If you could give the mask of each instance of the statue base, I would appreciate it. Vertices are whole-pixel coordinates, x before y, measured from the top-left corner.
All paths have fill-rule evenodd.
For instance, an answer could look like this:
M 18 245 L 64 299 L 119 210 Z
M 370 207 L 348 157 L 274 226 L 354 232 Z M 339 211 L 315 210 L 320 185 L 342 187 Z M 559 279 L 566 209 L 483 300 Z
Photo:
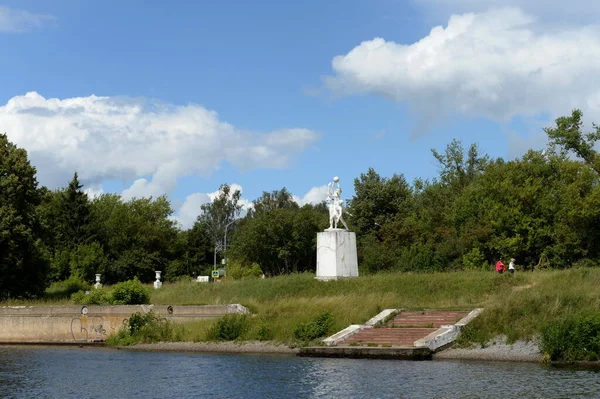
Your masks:
M 356 237 L 354 232 L 350 232 L 344 229 L 328 229 L 317 234 L 317 263 L 316 278 L 320 280 L 336 280 L 345 278 L 358 277 L 358 268 L 356 242 Z

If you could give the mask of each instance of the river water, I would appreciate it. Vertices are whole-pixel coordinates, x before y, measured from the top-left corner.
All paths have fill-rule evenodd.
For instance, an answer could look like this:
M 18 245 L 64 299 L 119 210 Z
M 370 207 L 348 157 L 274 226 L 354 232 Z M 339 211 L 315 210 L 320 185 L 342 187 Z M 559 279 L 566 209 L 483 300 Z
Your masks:
M 600 374 L 594 369 L 552 368 L 526 363 L 448 361 L 402 361 L 300 358 L 292 356 L 141 352 L 92 348 L 22 347 L 0 346 L 0 398 L 145 398 L 415 398 L 600 398 Z

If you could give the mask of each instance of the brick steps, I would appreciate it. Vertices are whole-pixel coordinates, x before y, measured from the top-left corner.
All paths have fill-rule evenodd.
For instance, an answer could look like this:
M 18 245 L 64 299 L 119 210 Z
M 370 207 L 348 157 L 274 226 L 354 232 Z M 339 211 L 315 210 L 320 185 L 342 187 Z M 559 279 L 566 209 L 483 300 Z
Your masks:
M 414 342 L 434 332 L 443 325 L 452 325 L 469 313 L 467 312 L 440 312 L 431 311 L 427 312 L 403 312 L 387 323 L 385 328 L 369 328 L 363 329 L 338 344 L 338 346 L 383 346 L 406 347 L 414 347 Z
M 419 327 L 421 326 L 426 327 L 439 328 L 443 325 L 450 325 L 454 324 L 459 320 L 467 315 L 468 312 L 402 312 L 387 324 L 391 326 Z

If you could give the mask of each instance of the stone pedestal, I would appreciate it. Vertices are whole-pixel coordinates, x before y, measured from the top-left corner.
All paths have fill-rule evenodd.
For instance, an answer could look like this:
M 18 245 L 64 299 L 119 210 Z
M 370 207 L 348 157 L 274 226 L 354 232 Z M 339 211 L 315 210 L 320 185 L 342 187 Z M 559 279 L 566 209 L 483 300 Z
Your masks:
M 329 229 L 317 234 L 317 265 L 316 278 L 320 280 L 334 280 L 352 277 L 358 277 L 358 268 L 356 242 L 356 237 L 354 232 L 350 232 L 344 229 Z

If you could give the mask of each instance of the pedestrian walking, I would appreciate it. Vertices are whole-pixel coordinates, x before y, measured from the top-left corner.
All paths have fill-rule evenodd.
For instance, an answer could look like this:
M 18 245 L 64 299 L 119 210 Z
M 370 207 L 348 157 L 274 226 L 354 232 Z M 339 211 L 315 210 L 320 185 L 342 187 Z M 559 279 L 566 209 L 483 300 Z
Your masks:
M 506 269 L 506 268 L 502 260 L 502 258 L 500 258 L 498 262 L 496 264 L 496 272 L 499 274 L 503 274 Z

